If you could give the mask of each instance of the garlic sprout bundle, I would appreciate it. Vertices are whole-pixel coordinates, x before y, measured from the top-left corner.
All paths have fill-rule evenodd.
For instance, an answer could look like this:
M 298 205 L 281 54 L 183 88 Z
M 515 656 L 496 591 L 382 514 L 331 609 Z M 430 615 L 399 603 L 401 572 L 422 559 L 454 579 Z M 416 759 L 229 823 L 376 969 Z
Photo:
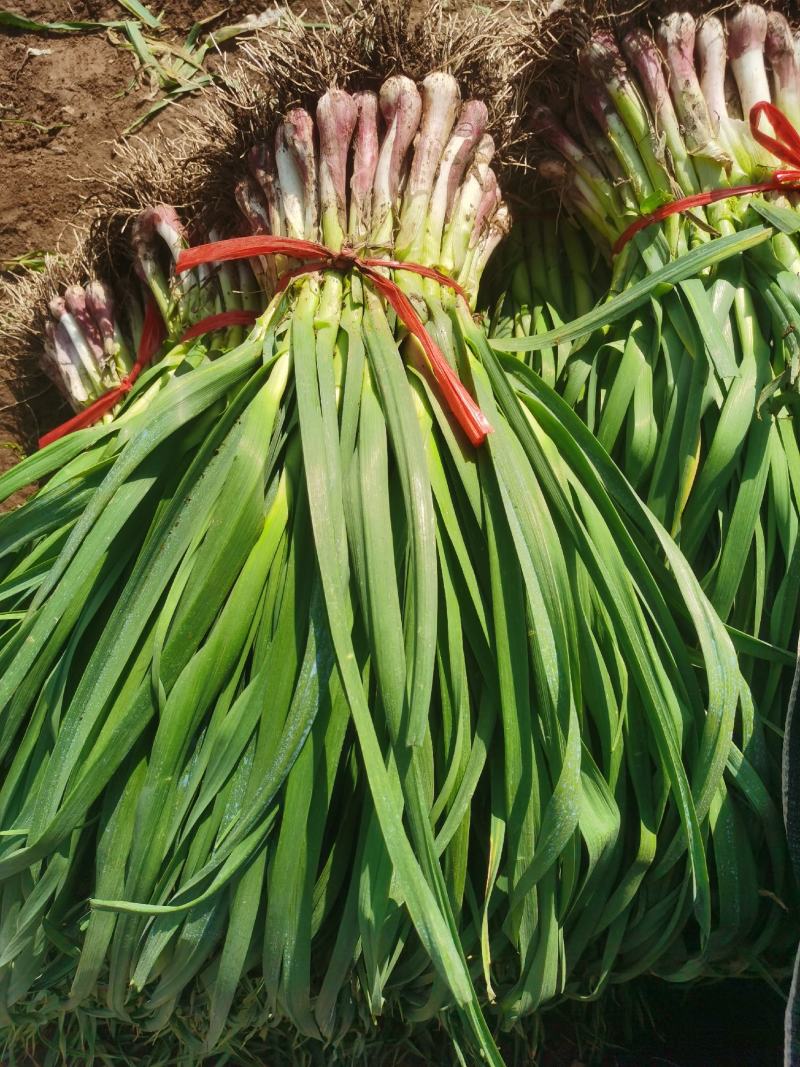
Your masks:
M 687 202 L 681 210 L 639 230 L 622 246 L 616 243 L 633 222 L 676 199 L 766 181 L 789 166 L 753 139 L 748 116 L 753 105 L 772 102 L 791 121 L 797 120 L 798 67 L 786 19 L 751 3 L 696 22 L 689 13 L 672 12 L 657 23 L 654 35 L 641 28 L 629 29 L 618 42 L 608 29 L 597 29 L 586 43 L 573 74 L 578 89 L 576 110 L 559 113 L 548 102 L 536 101 L 531 111 L 541 158 L 540 178 L 554 188 L 567 216 L 546 242 L 522 246 L 514 284 L 494 325 L 498 348 L 529 352 L 528 361 L 578 414 L 619 466 L 653 514 L 670 530 L 722 619 L 732 627 L 759 712 L 758 768 L 774 796 L 779 796 L 780 737 L 791 678 L 799 595 L 800 452 L 795 419 L 800 361 L 800 220 L 792 188 L 745 192 L 713 203 Z M 567 291 L 575 285 L 574 323 L 563 326 L 569 312 L 534 314 L 537 307 L 558 309 L 564 289 L 553 286 L 551 264 L 569 248 Z M 758 124 L 768 136 L 777 135 L 765 113 Z M 529 264 L 539 258 L 538 283 Z M 604 286 L 581 283 L 606 276 Z
M 654 37 L 642 29 L 629 30 L 618 43 L 611 31 L 597 30 L 580 55 L 580 104 L 573 115 L 560 117 L 541 103 L 532 113 L 540 141 L 556 150 L 557 156 L 548 155 L 540 167 L 543 176 L 557 185 L 565 207 L 593 233 L 602 248 L 609 249 L 633 220 L 676 198 L 763 181 L 793 166 L 754 139 L 750 122 L 751 110 L 760 102 L 773 103 L 792 124 L 798 120 L 800 73 L 788 24 L 783 16 L 748 3 L 729 13 L 725 23 L 713 15 L 698 22 L 688 13 L 673 13 L 660 20 Z M 726 235 L 741 227 L 756 194 L 744 194 L 706 206 L 687 205 L 684 215 L 668 217 L 662 225 L 672 255 L 710 240 L 715 231 Z M 777 251 L 786 268 L 796 272 L 799 263 L 793 240 L 777 239 Z M 786 193 L 767 193 L 770 202 L 789 207 L 792 197 L 790 184 Z M 766 115 L 757 124 L 767 136 L 782 139 Z
M 315 123 L 303 109 L 292 110 L 277 130 L 274 145 L 254 146 L 248 157 L 250 176 L 236 189 L 237 200 L 252 232 L 319 242 L 336 252 L 345 241 L 364 255 L 381 255 L 441 269 L 460 284 L 474 303 L 484 266 L 508 228 L 509 219 L 491 163 L 495 151 L 492 137 L 485 132 L 489 113 L 481 100 L 461 102 L 457 81 L 441 71 L 427 76 L 420 90 L 406 76 L 388 78 L 378 93 L 332 90 L 319 101 L 316 116 L 319 162 L 316 158 Z M 400 280 L 415 300 L 436 299 L 437 289 L 401 272 Z

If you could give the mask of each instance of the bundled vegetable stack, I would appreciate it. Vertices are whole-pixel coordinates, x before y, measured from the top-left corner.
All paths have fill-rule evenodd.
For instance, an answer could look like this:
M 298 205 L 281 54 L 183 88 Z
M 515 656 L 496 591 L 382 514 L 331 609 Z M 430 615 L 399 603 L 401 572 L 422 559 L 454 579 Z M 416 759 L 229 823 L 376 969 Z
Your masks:
M 499 348 L 529 351 L 528 361 L 574 407 L 653 512 L 670 529 L 720 616 L 730 625 L 758 705 L 759 771 L 777 789 L 779 743 L 791 677 L 785 668 L 796 641 L 800 559 L 800 454 L 795 419 L 800 351 L 800 217 L 795 206 L 800 137 L 790 124 L 799 122 L 800 70 L 792 36 L 784 16 L 749 3 L 729 12 L 726 22 L 676 13 L 662 18 L 653 37 L 639 28 L 628 31 L 619 43 L 603 28 L 589 37 L 574 75 L 580 93 L 574 113 L 558 115 L 541 102 L 532 113 L 542 144 L 540 177 L 553 185 L 569 218 L 550 243 L 573 250 L 576 321 L 566 328 L 551 314 L 525 317 L 524 308 L 536 305 L 534 278 L 523 264 L 495 322 Z M 587 313 L 587 283 L 599 254 L 610 277 L 603 302 Z M 550 286 L 550 299 L 556 308 L 563 290 Z
M 282 97 L 303 97 L 308 106 L 268 110 L 258 132 L 248 118 L 247 171 L 214 173 L 252 232 L 231 236 L 223 209 L 206 246 L 185 247 L 202 222 L 151 204 L 132 231 L 133 259 L 147 287 L 141 304 L 128 287 L 107 314 L 132 370 L 51 443 L 0 478 L 2 498 L 37 480 L 45 483 L 22 507 L 0 518 L 0 1014 L 8 1027 L 77 1018 L 81 1030 L 106 1017 L 149 1034 L 177 1033 L 182 1055 L 199 1056 L 284 1024 L 306 1038 L 347 1045 L 384 1012 L 416 1025 L 442 1016 L 457 1048 L 502 1063 L 488 1020 L 511 1029 L 556 995 L 590 995 L 649 970 L 675 979 L 785 967 L 794 929 L 780 817 L 752 751 L 763 730 L 729 635 L 680 552 L 569 407 L 522 363 L 504 372 L 471 310 L 487 259 L 509 224 L 492 158 L 503 99 L 460 99 L 459 77 L 513 58 L 492 15 L 475 30 L 437 17 L 429 46 L 453 72 L 405 69 L 380 21 L 361 26 L 351 17 L 376 69 L 393 71 L 372 90 L 358 77 L 321 68 L 344 88 L 297 92 L 294 65 L 281 55 Z M 75 313 L 59 360 L 109 359 L 90 345 L 91 325 Z M 337 55 L 337 30 L 319 38 L 326 56 Z

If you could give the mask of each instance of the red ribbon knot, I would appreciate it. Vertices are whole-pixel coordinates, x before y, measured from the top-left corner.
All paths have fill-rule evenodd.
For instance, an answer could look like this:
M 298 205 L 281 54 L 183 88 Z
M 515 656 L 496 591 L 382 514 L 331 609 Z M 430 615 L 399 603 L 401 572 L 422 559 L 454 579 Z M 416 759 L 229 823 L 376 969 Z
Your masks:
M 302 261 L 300 265 L 284 272 L 278 282 L 277 291 L 282 291 L 294 278 L 321 270 L 331 269 L 346 272 L 355 268 L 367 279 L 392 308 L 409 333 L 416 338 L 425 353 L 435 380 L 451 412 L 473 445 L 480 445 L 492 428 L 488 421 L 427 331 L 411 301 L 395 282 L 379 272 L 386 269 L 408 271 L 430 279 L 466 298 L 464 289 L 450 277 L 432 268 L 415 263 L 379 258 L 361 258 L 353 249 L 346 247 L 336 253 L 320 243 L 295 238 L 258 235 L 219 241 L 183 250 L 179 255 L 176 267 L 177 274 L 208 262 L 249 258 L 261 255 L 285 255 Z

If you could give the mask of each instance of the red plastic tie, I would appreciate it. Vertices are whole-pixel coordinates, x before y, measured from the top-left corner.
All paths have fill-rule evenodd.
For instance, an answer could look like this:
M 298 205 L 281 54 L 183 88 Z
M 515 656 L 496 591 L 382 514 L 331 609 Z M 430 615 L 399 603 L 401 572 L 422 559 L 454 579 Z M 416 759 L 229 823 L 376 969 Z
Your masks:
M 788 187 L 800 186 L 800 134 L 783 112 L 767 101 L 761 101 L 752 106 L 749 117 L 750 129 L 755 140 L 779 159 L 792 165 L 790 169 L 775 170 L 769 180 L 754 184 L 718 189 L 685 197 L 661 206 L 655 210 L 635 220 L 617 239 L 612 248 L 614 254 L 619 253 L 634 235 L 654 223 L 697 207 L 702 207 L 733 197 L 758 193 L 779 191 Z M 778 137 L 773 137 L 759 129 L 759 121 L 762 115 L 766 116 Z
M 321 270 L 330 269 L 345 271 L 356 269 L 370 281 L 395 312 L 405 327 L 419 342 L 427 357 L 435 380 L 449 408 L 473 445 L 481 445 L 492 427 L 425 328 L 410 300 L 394 281 L 379 273 L 380 269 L 409 271 L 435 281 L 451 289 L 466 299 L 466 293 L 454 280 L 434 269 L 419 264 L 379 258 L 361 258 L 348 248 L 336 253 L 319 243 L 295 238 L 258 235 L 214 242 L 182 250 L 175 265 L 178 273 L 209 262 L 281 254 L 305 261 L 301 265 L 285 272 L 278 281 L 277 291 L 282 291 L 296 277 Z
M 207 316 L 187 329 L 180 338 L 181 343 L 207 333 L 237 325 L 250 326 L 256 322 L 257 316 L 253 311 L 232 309 L 227 311 Z

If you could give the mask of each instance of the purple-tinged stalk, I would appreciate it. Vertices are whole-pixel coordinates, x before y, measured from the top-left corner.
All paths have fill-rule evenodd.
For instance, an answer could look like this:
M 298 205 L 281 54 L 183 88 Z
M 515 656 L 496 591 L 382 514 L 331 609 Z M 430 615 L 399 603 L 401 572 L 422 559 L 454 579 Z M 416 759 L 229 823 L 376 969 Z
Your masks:
M 774 11 L 767 13 L 767 31 L 765 41 L 765 52 L 773 77 L 773 88 L 774 102 L 796 127 L 800 130 L 800 66 L 795 53 L 794 42 L 789 24 L 783 15 Z
M 705 100 L 713 130 L 724 137 L 724 124 L 728 117 L 728 107 L 725 95 L 726 52 L 725 31 L 721 21 L 715 17 L 710 17 L 703 20 L 696 30 L 695 39 L 698 64 L 698 74 L 701 90 Z
M 358 116 L 355 134 L 352 174 L 350 184 L 350 204 L 348 224 L 348 232 L 354 239 L 365 238 L 369 232 L 372 213 L 372 191 L 379 154 L 378 129 L 378 96 L 373 92 L 366 91 L 354 94 L 353 98 L 357 106 Z
M 595 236 L 598 248 L 606 248 L 613 244 L 620 232 L 618 225 L 611 225 L 597 203 L 586 196 L 585 190 L 579 188 L 576 182 L 577 174 L 560 159 L 546 157 L 539 162 L 537 169 L 542 178 L 557 191 L 561 203 L 571 215 L 579 217 L 581 224 L 591 230 Z
M 274 160 L 267 145 L 263 144 L 253 147 L 249 152 L 247 158 L 248 167 L 252 176 L 262 190 L 267 206 L 268 226 L 268 232 L 275 236 L 286 236 L 287 232 L 280 187 L 275 177 Z
M 642 161 L 653 190 L 669 195 L 671 188 L 663 154 L 652 127 L 651 118 L 636 86 L 629 76 L 627 67 L 612 35 L 606 31 L 593 34 L 585 50 L 585 61 L 594 76 L 603 83 L 617 113 L 634 144 Z
M 428 262 L 439 263 L 444 224 L 451 211 L 457 190 L 464 176 L 468 162 L 479 140 L 484 133 L 488 122 L 488 111 L 483 101 L 469 100 L 462 105 L 456 124 L 442 156 L 427 214 L 425 244 L 425 257 Z
M 322 240 L 326 246 L 336 251 L 341 249 L 347 230 L 346 178 L 349 149 L 358 118 L 358 106 L 352 96 L 342 90 L 332 89 L 322 96 L 317 104 L 316 117 L 320 145 L 319 194 L 321 213 Z
M 498 209 L 502 201 L 502 197 L 494 170 L 490 169 L 487 173 L 482 197 L 477 211 L 469 244 L 469 249 L 473 249 L 483 234 L 488 221 Z
M 627 214 L 631 215 L 637 213 L 637 203 L 630 186 L 630 182 L 621 166 L 612 146 L 602 134 L 593 121 L 587 121 L 582 111 L 575 115 L 576 126 L 580 129 L 580 136 L 592 159 L 595 160 L 610 184 L 613 197 L 620 202 L 620 215 Z
M 262 189 L 255 179 L 249 176 L 236 184 L 235 197 L 240 211 L 245 221 L 248 231 L 254 235 L 265 235 L 271 233 L 268 208 Z M 274 292 L 277 281 L 277 275 L 274 256 L 258 256 L 251 260 L 252 268 L 264 293 L 269 296 Z
M 710 191 L 728 184 L 728 175 L 733 166 L 733 157 L 718 138 L 698 76 L 695 64 L 696 22 L 689 13 L 674 13 L 663 19 L 658 27 L 657 40 L 664 56 L 669 75 L 669 86 L 674 105 L 683 129 L 684 140 L 692 158 L 701 189 Z M 706 208 L 706 217 L 720 233 L 732 233 L 734 228 L 732 220 L 740 208 L 731 201 L 722 201 Z M 705 240 L 704 231 L 695 229 L 692 235 L 695 240 Z
M 420 259 L 425 235 L 425 224 L 437 170 L 456 118 L 460 100 L 458 84 L 450 74 L 437 72 L 426 76 L 422 88 L 422 116 L 418 136 L 415 142 L 412 163 L 404 194 L 399 229 L 395 244 L 395 254 L 399 259 Z
M 476 147 L 472 161 L 460 189 L 455 198 L 450 218 L 445 230 L 440 258 L 440 264 L 443 270 L 455 277 L 460 271 L 464 262 L 477 215 L 482 199 L 491 161 L 495 152 L 495 145 L 491 135 L 485 134 L 480 139 Z
M 152 223 L 153 230 L 161 237 L 168 249 L 173 261 L 176 261 L 180 253 L 186 246 L 187 242 L 184 228 L 174 207 L 170 205 L 159 205 L 146 210 L 141 214 L 145 228 L 148 223 Z
M 386 129 L 375 172 L 372 203 L 372 226 L 370 244 L 377 246 L 391 246 L 395 216 L 399 209 L 399 194 L 402 164 L 418 129 L 422 107 L 421 97 L 413 81 L 403 76 L 395 76 L 386 80 L 381 87 L 379 95 L 379 105 Z
M 748 117 L 753 106 L 760 101 L 770 101 L 770 89 L 764 59 L 764 55 L 767 32 L 767 16 L 765 10 L 756 4 L 745 3 L 733 14 L 728 23 L 728 51 L 731 68 L 735 77 L 742 105 L 744 117 Z
M 670 156 L 675 176 L 684 193 L 688 194 L 699 191 L 699 182 L 682 134 L 680 124 L 672 102 L 664 73 L 662 59 L 654 41 L 650 35 L 641 30 L 635 30 L 624 37 L 622 45 L 624 53 L 637 75 L 654 122 L 657 134 L 663 139 Z
M 751 172 L 760 166 L 772 169 L 779 163 L 772 154 L 757 143 L 750 132 L 749 117 L 753 106 L 760 102 L 771 102 L 771 93 L 765 63 L 765 48 L 767 32 L 767 18 L 765 10 L 757 5 L 748 3 L 739 8 L 728 22 L 728 51 L 730 66 L 736 82 L 742 110 L 742 136 L 749 149 L 752 161 Z M 767 132 L 772 133 L 769 123 L 762 117 L 762 126 Z
M 591 58 L 586 51 L 581 55 L 581 67 L 585 75 L 581 87 L 581 96 L 584 105 L 597 124 L 602 134 L 610 144 L 634 195 L 639 208 L 652 200 L 654 189 L 636 144 L 618 113 L 606 88 L 593 72 L 593 60 L 597 60 L 597 49 L 593 48 L 594 54 Z
M 83 380 L 88 390 L 96 394 L 103 390 L 105 386 L 103 370 L 100 360 L 102 356 L 102 348 L 98 354 L 87 339 L 79 322 L 72 313 L 68 310 L 65 297 L 56 295 L 49 301 L 49 311 L 56 324 L 56 334 L 63 348 L 69 351 L 71 358 L 76 359 Z
M 295 126 L 288 118 L 278 126 L 275 137 L 275 165 L 281 193 L 281 205 L 286 228 L 285 235 L 295 239 L 304 239 L 306 235 L 305 226 L 305 184 L 307 175 L 303 173 L 297 156 L 293 149 L 293 144 L 295 137 Z
M 48 321 L 45 325 L 45 339 L 43 352 L 42 367 L 47 376 L 53 381 L 74 410 L 78 411 L 88 403 L 91 397 L 88 381 L 82 369 L 82 363 L 69 334 L 60 322 Z
M 54 296 L 48 304 L 50 320 L 46 323 L 43 368 L 63 393 L 74 410 L 79 410 L 117 384 L 130 369 L 132 362 L 129 349 L 116 323 L 112 298 L 109 289 L 98 281 L 90 281 L 85 288 L 78 285 L 69 285 L 62 296 Z
M 139 213 L 133 223 L 131 238 L 135 268 L 140 278 L 149 288 L 164 318 L 168 319 L 172 312 L 172 300 L 169 274 L 164 270 L 157 237 L 161 237 L 167 246 L 173 263 L 183 245 L 182 228 L 175 209 L 168 205 L 157 205 Z
M 615 189 L 594 161 L 560 123 L 550 108 L 543 106 L 535 108 L 532 118 L 532 126 L 535 131 L 545 138 L 552 147 L 557 150 L 574 169 L 584 186 L 591 190 L 593 197 L 609 217 L 615 219 L 619 218 L 624 209 L 620 198 Z
M 478 295 L 471 282 L 480 278 L 493 252 L 510 230 L 511 226 L 511 218 L 507 207 L 501 200 L 500 191 L 495 179 L 494 194 L 490 201 L 494 209 L 491 215 L 484 218 L 480 230 L 475 232 L 473 241 L 458 280 L 461 285 L 470 292 L 472 307 Z
M 269 216 L 265 199 L 260 188 L 252 177 L 248 176 L 237 184 L 234 191 L 237 205 L 248 226 L 249 231 L 255 234 L 270 234 Z
M 695 161 L 695 168 L 703 188 L 716 187 L 731 164 L 730 158 L 717 139 L 694 64 L 694 56 L 696 25 L 692 15 L 675 13 L 662 20 L 657 30 L 657 41 L 664 56 L 669 73 L 669 86 L 678 117 L 682 125 L 687 149 Z
M 293 155 L 301 178 L 303 189 L 303 227 L 305 235 L 315 241 L 318 237 L 318 211 L 319 195 L 314 137 L 314 121 L 309 113 L 302 109 L 294 109 L 287 114 L 283 127 L 286 143 Z
M 140 277 L 148 286 L 161 312 L 170 334 L 177 332 L 183 324 L 194 321 L 216 309 L 216 296 L 213 276 L 207 265 L 202 265 L 177 277 L 172 274 L 172 268 L 180 253 L 188 244 L 183 226 L 173 206 L 161 204 L 146 209 L 139 214 L 133 223 L 132 238 L 135 267 Z M 169 268 L 164 269 L 159 239 L 167 249 L 169 257 Z
M 268 225 L 268 232 L 274 236 L 288 236 L 288 230 L 280 186 L 276 174 L 274 157 L 268 145 L 262 144 L 253 147 L 248 154 L 247 161 L 249 171 L 261 189 L 267 205 Z M 268 292 L 272 293 L 278 278 L 285 270 L 289 261 L 285 255 L 265 257 L 263 262 L 273 264 L 265 268 L 265 276 L 272 284 Z
M 63 299 L 66 310 L 73 317 L 92 356 L 98 367 L 102 368 L 105 361 L 105 353 L 99 329 L 92 317 L 87 306 L 86 293 L 82 286 L 74 284 L 66 287 Z
M 346 235 L 347 217 L 347 166 L 350 147 L 358 117 L 358 107 L 351 95 L 341 90 L 329 90 L 318 102 L 316 116 L 320 146 L 320 182 L 319 189 L 323 244 L 335 251 L 340 251 Z M 344 365 L 337 343 L 337 339 L 342 311 L 343 280 L 340 274 L 330 271 L 325 278 L 315 318 L 317 334 L 317 357 L 328 358 L 333 362 L 336 381 L 341 381 Z
M 721 145 L 731 159 L 730 178 L 733 183 L 742 182 L 750 175 L 753 165 L 750 145 L 746 143 L 747 133 L 743 126 L 739 112 L 741 107 L 733 77 L 727 65 L 727 56 L 725 32 L 722 22 L 715 16 L 704 19 L 696 31 L 696 48 L 700 86 L 705 99 L 712 127 Z
M 130 370 L 133 364 L 133 356 L 116 319 L 113 297 L 108 286 L 98 280 L 91 280 L 85 287 L 86 306 L 97 327 L 100 336 L 106 363 L 113 361 L 120 376 L 124 377 Z

